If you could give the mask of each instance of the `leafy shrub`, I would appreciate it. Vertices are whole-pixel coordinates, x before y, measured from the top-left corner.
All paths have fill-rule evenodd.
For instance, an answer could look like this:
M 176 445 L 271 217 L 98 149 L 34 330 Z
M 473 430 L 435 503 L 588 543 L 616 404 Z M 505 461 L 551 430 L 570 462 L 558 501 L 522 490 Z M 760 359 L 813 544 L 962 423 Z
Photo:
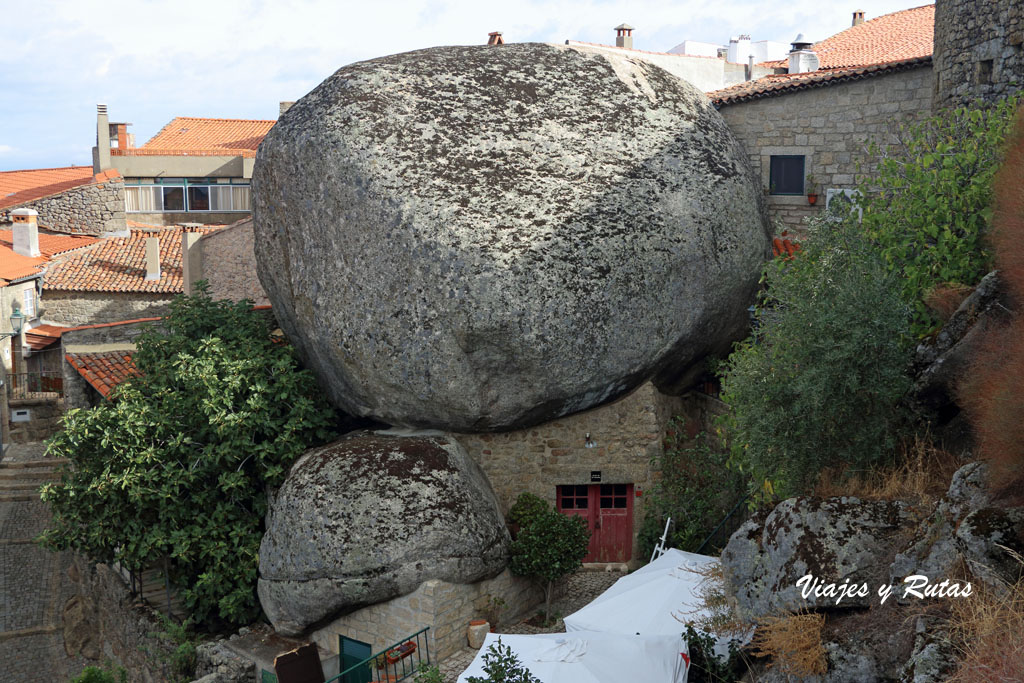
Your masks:
M 733 409 L 722 418 L 731 442 L 732 464 L 748 475 L 754 489 L 763 485 L 768 493 L 791 495 L 809 490 L 822 466 L 845 463 L 855 470 L 889 460 L 901 426 L 900 400 L 907 388 L 909 306 L 901 298 L 897 278 L 889 271 L 877 249 L 863 237 L 852 220 L 831 223 L 821 220 L 810 225 L 810 236 L 791 260 L 776 260 L 766 265 L 767 292 L 756 310 L 756 335 L 740 344 L 724 365 L 722 399 Z
M 99 562 L 119 561 L 135 570 L 166 564 L 181 597 L 199 623 L 218 619 L 244 624 L 259 613 L 255 592 L 259 548 L 267 505 L 265 488 L 280 485 L 294 459 L 309 445 L 327 438 L 332 414 L 310 374 L 300 369 L 289 345 L 272 342 L 266 319 L 247 302 L 212 301 L 203 287 L 195 296 L 175 298 L 161 330 L 153 327 L 138 337 L 135 362 L 142 375 L 120 384 L 109 402 L 90 410 L 72 410 L 63 418 L 63 430 L 50 439 L 48 454 L 69 459 L 60 481 L 44 486 L 42 496 L 53 512 L 52 526 L 42 535 L 42 542 L 54 549 L 75 548 Z
M 497 642 L 490 645 L 483 656 L 483 668 L 488 678 L 473 676 L 467 678 L 468 683 L 542 683 L 519 660 L 510 647 L 502 645 L 500 637 Z
M 719 659 L 714 651 L 716 640 L 713 636 L 696 628 L 691 624 L 687 624 L 683 636 L 687 642 L 690 659 L 690 668 L 687 679 L 688 683 L 732 683 L 740 679 L 744 671 L 744 665 L 735 642 L 730 642 L 729 655 L 725 660 Z
M 1003 142 L 1010 129 L 1018 99 L 1010 99 L 988 108 L 978 106 L 947 111 L 922 122 L 903 125 L 897 132 L 898 144 L 885 147 L 872 143 L 868 153 L 880 160 L 875 174 L 863 180 L 860 190 L 864 199 L 864 228 L 879 245 L 890 268 L 903 277 L 902 290 L 905 298 L 915 306 L 914 334 L 922 335 L 934 328 L 936 321 L 923 300 L 936 285 L 974 285 L 989 268 L 990 260 L 981 240 L 991 220 L 991 183 L 1001 158 Z
M 644 516 L 638 535 L 642 554 L 649 555 L 663 533 L 666 519 L 670 517 L 674 521 L 666 541 L 667 546 L 694 552 L 721 521 L 744 496 L 747 482 L 739 473 L 728 468 L 729 452 L 722 443 L 701 431 L 690 443 L 685 438 L 685 421 L 676 417 L 669 425 L 663 456 L 656 458 L 652 465 L 660 465 L 661 479 L 645 493 Z
M 972 423 L 980 455 L 990 462 L 993 482 L 997 482 L 997 489 L 1013 498 L 1024 499 L 1021 488 L 1024 483 L 1024 402 L 1021 398 L 1021 388 L 1024 384 L 1024 262 L 1024 164 L 1024 113 L 1018 119 L 1012 144 L 1008 148 L 1006 161 L 999 173 L 996 183 L 995 219 L 991 239 L 1000 276 L 1009 292 L 1017 312 L 1002 331 L 990 330 L 986 345 L 978 355 L 961 388 L 961 397 Z
M 117 666 L 113 666 L 108 662 L 107 666 L 111 669 L 88 666 L 83 669 L 80 675 L 71 679 L 69 683 L 128 683 L 127 672 L 124 668 Z
M 561 514 L 544 502 L 544 512 L 536 510 L 529 523 L 523 527 L 511 545 L 509 567 L 514 574 L 533 578 L 545 591 L 545 620 L 550 618 L 551 597 L 554 584 L 582 566 L 582 560 L 587 554 L 591 534 L 582 517 Z
M 421 662 L 413 680 L 416 683 L 444 683 L 443 677 L 438 667 L 426 664 Z
M 532 523 L 536 519 L 541 517 L 551 509 L 548 503 L 538 496 L 527 492 L 523 492 L 517 497 L 516 501 L 509 510 L 508 519 L 509 523 L 517 525 L 522 529 Z
M 169 647 L 146 651 L 152 658 L 165 665 L 167 670 L 175 681 L 184 682 L 193 680 L 197 663 L 197 648 L 199 641 L 191 629 L 191 619 L 180 624 L 163 614 L 157 613 L 158 618 L 163 628 L 161 631 L 150 633 L 149 636 L 165 642 Z

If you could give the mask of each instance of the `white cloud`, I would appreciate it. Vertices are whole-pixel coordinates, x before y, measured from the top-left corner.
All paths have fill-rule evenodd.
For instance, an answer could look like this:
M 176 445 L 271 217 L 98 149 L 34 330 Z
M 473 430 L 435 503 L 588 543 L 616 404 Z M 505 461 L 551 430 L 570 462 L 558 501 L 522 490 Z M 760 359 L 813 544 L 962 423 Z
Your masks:
M 12 146 L 0 144 L 0 156 L 6 155 L 14 152 L 16 148 L 10 147 Z

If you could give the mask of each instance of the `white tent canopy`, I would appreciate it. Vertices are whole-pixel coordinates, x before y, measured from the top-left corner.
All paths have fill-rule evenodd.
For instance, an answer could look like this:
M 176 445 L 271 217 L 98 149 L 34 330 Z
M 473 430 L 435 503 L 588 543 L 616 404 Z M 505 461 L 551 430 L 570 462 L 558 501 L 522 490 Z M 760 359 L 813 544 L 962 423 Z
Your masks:
M 578 631 L 571 633 L 560 633 L 529 635 L 488 634 L 480 651 L 469 667 L 458 679 L 458 683 L 466 683 L 470 676 L 487 677 L 483 668 L 483 657 L 490 645 L 500 640 L 502 645 L 511 648 L 525 667 L 543 683 L 623 683 L 629 681 L 644 681 L 663 683 L 686 683 L 689 659 L 686 643 L 680 635 L 668 636 L 625 636 L 618 634 Z
M 685 630 L 685 623 L 710 615 L 703 606 L 701 586 L 707 581 L 707 572 L 720 561 L 714 557 L 700 555 L 669 548 L 661 557 L 619 580 L 592 602 L 564 619 L 568 636 L 577 631 L 596 631 L 605 633 L 650 636 L 681 635 Z M 728 654 L 728 638 L 719 638 L 714 651 L 721 657 Z

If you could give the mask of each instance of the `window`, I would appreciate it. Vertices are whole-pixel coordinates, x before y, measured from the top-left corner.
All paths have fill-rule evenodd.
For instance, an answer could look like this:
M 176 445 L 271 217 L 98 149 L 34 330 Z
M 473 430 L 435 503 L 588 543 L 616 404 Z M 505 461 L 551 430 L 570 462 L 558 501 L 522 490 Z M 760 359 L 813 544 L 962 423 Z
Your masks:
M 801 195 L 804 191 L 804 173 L 805 157 L 801 155 L 771 155 L 770 160 L 770 193 L 774 195 Z
M 627 508 L 628 502 L 628 484 L 602 484 L 600 487 L 600 507 L 603 509 L 609 509 L 618 508 L 622 509 Z
M 23 290 L 23 300 L 22 313 L 27 318 L 31 318 L 35 317 L 35 296 L 36 294 L 34 286 Z
M 571 509 L 587 509 L 589 504 L 588 497 L 588 486 L 584 485 L 560 485 L 558 489 L 560 505 L 560 509 L 564 510 Z
M 994 60 L 990 59 L 982 60 L 977 63 L 975 78 L 976 84 L 981 85 L 991 84 L 993 79 Z
M 250 212 L 250 188 L 248 184 L 236 184 L 226 179 L 159 178 L 154 180 L 145 179 L 138 184 L 125 186 L 125 207 L 127 212 L 178 212 L 182 211 L 199 212 L 215 211 L 220 212 Z

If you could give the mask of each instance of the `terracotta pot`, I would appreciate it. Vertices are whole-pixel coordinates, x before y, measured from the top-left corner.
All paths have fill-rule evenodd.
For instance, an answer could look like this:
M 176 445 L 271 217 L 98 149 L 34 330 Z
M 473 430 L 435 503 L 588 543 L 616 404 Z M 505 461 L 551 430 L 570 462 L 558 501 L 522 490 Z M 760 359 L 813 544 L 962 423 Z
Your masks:
M 808 203 L 811 205 L 815 205 L 817 200 L 818 196 L 817 194 L 809 194 L 807 195 Z
M 480 619 L 470 621 L 467 631 L 467 639 L 470 648 L 477 649 L 481 648 L 485 639 L 486 634 L 490 632 L 490 624 L 486 620 Z

